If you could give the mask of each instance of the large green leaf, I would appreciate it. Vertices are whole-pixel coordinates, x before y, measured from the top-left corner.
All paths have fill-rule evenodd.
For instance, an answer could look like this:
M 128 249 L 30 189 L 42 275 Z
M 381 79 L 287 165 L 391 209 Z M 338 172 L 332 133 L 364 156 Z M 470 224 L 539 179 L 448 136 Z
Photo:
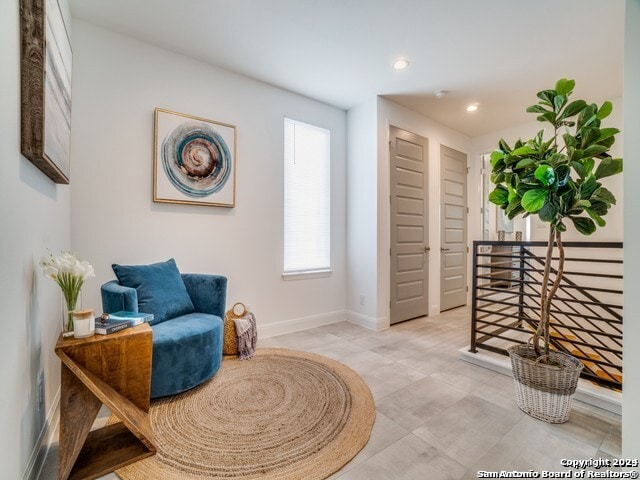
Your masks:
M 526 192 L 522 197 L 521 203 L 523 208 L 530 213 L 535 213 L 539 211 L 542 207 L 549 192 L 545 189 L 534 189 Z
M 540 188 L 540 186 L 537 182 L 535 183 L 530 183 L 522 181 L 521 181 L 516 185 L 516 190 L 519 196 L 522 197 L 527 191 L 536 189 Z
M 598 119 L 601 120 L 605 118 L 611 114 L 613 107 L 611 102 L 609 101 L 605 101 L 598 111 L 597 116 Z
M 504 182 L 506 177 L 504 172 L 499 172 L 501 173 L 492 173 L 491 177 L 490 178 L 491 182 L 497 185 Z
M 553 222 L 557 218 L 559 211 L 559 206 L 557 202 L 553 200 L 552 196 L 548 194 L 542 207 L 538 212 L 539 218 L 543 221 L 549 223 Z
M 563 136 L 564 141 L 566 146 L 569 147 L 575 147 L 577 146 L 577 142 L 574 136 L 567 132 Z
M 605 152 L 609 149 L 607 146 L 596 144 L 594 144 L 585 149 L 584 154 L 585 157 L 592 157 L 597 156 Z
M 592 209 L 588 208 L 584 209 L 587 213 L 599 227 L 603 227 L 606 225 L 606 221 Z
M 571 171 L 570 172 L 570 167 L 566 164 L 562 164 L 555 169 L 555 173 L 558 187 L 562 187 L 567 184 L 569 180 Z
M 589 176 L 592 172 L 595 165 L 595 160 L 592 158 L 585 158 L 587 159 L 583 159 L 582 163 L 583 163 L 585 170 L 585 176 Z
M 545 90 L 537 93 L 537 97 L 541 99 L 543 101 L 539 103 L 542 103 L 552 107 L 553 105 L 553 99 L 557 93 L 555 90 Z
M 551 166 L 543 164 L 537 167 L 534 174 L 537 179 L 545 186 L 552 185 L 555 181 L 555 174 L 553 169 Z
M 621 158 L 613 159 L 615 158 L 606 158 L 601 161 L 596 170 L 595 175 L 596 179 L 599 179 L 617 174 L 622 172 L 623 166 L 623 162 Z
M 577 124 L 577 130 L 580 131 L 583 127 L 591 125 L 597 118 L 595 114 L 596 106 L 595 104 L 591 104 L 584 108 L 580 113 Z
M 526 156 L 535 153 L 535 151 L 530 145 L 526 144 L 522 146 L 513 150 L 511 153 L 512 156 Z
M 537 120 L 542 122 L 546 121 L 551 123 L 555 125 L 556 121 L 556 115 L 552 112 L 547 112 L 537 117 Z
M 518 170 L 532 165 L 538 162 L 536 161 L 538 160 L 528 157 L 530 158 L 525 158 L 519 161 L 513 168 Z
M 518 197 L 512 202 L 507 206 L 506 211 L 507 218 L 512 219 L 516 217 L 516 216 L 520 214 L 525 213 L 525 211 L 521 204 L 520 198 Z
M 605 139 L 612 137 L 618 133 L 620 132 L 620 130 L 616 128 L 602 128 L 600 132 L 600 136 L 598 140 L 598 142 L 600 142 Z
M 572 117 L 578 114 L 584 110 L 588 106 L 584 100 L 575 100 L 567 105 L 563 112 L 559 115 L 558 119 L 561 120 Z
M 507 152 L 512 150 L 511 149 L 504 139 L 500 139 L 499 142 L 499 147 L 503 152 Z
M 587 180 L 581 185 L 580 190 L 580 199 L 590 199 L 592 195 L 601 185 L 601 184 L 597 182 L 595 178 L 592 176 L 587 178 Z
M 585 178 L 585 169 L 583 163 L 579 161 L 573 161 L 572 160 L 571 165 L 579 176 L 583 179 Z
M 549 111 L 549 110 L 540 105 L 533 105 L 528 107 L 527 107 L 526 111 L 530 113 L 539 113 L 541 114 Z
M 488 198 L 490 202 L 495 204 L 499 206 L 508 205 L 508 197 L 509 193 L 505 188 L 499 185 L 489 194 Z
M 592 199 L 596 199 L 600 200 L 609 204 L 616 204 L 616 199 L 614 195 L 610 191 L 604 187 L 600 187 L 592 194 Z
M 559 113 L 562 108 L 563 108 L 567 101 L 567 95 L 561 94 L 554 96 L 554 111 Z
M 555 91 L 560 95 L 566 95 L 570 94 L 573 90 L 575 86 L 575 81 L 570 79 L 562 78 L 556 82 Z
M 503 151 L 499 150 L 496 150 L 491 153 L 490 158 L 490 162 L 492 166 L 492 167 L 505 157 L 505 155 Z
M 584 150 L 591 145 L 599 139 L 601 132 L 598 128 L 594 127 L 588 127 L 584 126 L 580 131 L 581 139 L 581 146 Z
M 607 215 L 610 205 L 608 202 L 603 201 L 599 199 L 595 199 L 592 197 L 591 203 L 591 207 L 590 207 L 592 211 L 601 216 L 603 216 Z
M 572 221 L 575 227 L 578 231 L 584 235 L 590 235 L 595 232 L 596 226 L 594 222 L 590 218 L 580 217 L 569 217 Z
M 559 164 L 563 164 L 567 163 L 568 159 L 566 155 L 563 153 L 553 153 L 548 157 L 547 162 L 550 165 L 555 167 L 555 166 Z

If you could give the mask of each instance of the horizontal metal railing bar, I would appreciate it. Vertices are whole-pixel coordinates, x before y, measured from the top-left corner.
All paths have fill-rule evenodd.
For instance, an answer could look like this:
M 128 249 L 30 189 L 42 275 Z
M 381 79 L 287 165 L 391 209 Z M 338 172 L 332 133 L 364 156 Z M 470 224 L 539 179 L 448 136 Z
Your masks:
M 592 330 L 587 328 L 574 326 L 572 328 L 576 329 L 576 331 L 597 335 L 604 335 L 610 338 L 622 339 L 622 331 L 610 322 L 594 317 L 589 317 L 581 314 L 579 318 L 583 318 L 586 320 L 594 320 L 602 322 L 609 326 L 618 333 L 606 332 L 602 330 Z M 483 320 L 493 315 L 499 315 L 504 318 L 503 313 L 498 314 L 493 310 L 487 310 L 481 307 L 480 306 L 476 311 L 488 314 L 477 319 Z M 526 316 L 519 316 L 517 315 L 512 318 L 517 318 L 523 321 L 536 322 L 539 320 Z M 536 313 L 538 313 L 538 309 L 527 305 L 522 309 L 532 310 Z M 553 325 L 566 326 L 566 324 L 556 321 L 551 324 Z M 557 321 L 558 317 L 557 314 L 553 316 Z M 569 320 L 574 321 L 569 316 Z M 514 307 L 518 307 L 515 304 Z M 564 315 L 566 314 L 562 313 L 560 314 Z
M 601 259 L 589 258 L 569 257 L 565 257 L 565 262 L 577 262 L 600 263 L 605 263 L 618 264 L 622 265 L 624 260 L 616 259 Z M 553 260 L 558 260 L 558 257 L 552 257 Z
M 511 289 L 505 289 L 504 291 L 500 292 L 491 292 L 490 294 L 479 296 L 476 298 L 479 300 L 484 300 L 488 298 L 494 297 L 500 293 L 507 296 L 507 298 L 518 298 L 520 293 L 516 292 L 512 292 Z M 506 300 L 506 298 L 502 298 L 502 300 Z
M 621 309 L 624 307 L 621 305 L 600 303 L 598 302 L 576 299 L 567 298 L 563 297 L 555 297 L 553 301 L 555 302 L 574 303 L 578 303 L 584 305 L 589 305 L 596 306 L 604 308 L 617 308 Z M 532 298 L 538 298 L 539 294 L 524 292 L 519 294 L 520 295 Z M 478 290 L 493 291 L 499 291 L 498 289 L 488 288 L 481 286 L 476 287 Z
M 499 258 L 510 259 L 516 261 L 520 261 L 521 256 L 524 252 L 518 250 L 514 250 L 512 255 L 503 253 L 505 252 L 497 253 L 478 253 L 476 257 Z M 591 258 L 569 257 L 565 257 L 565 262 L 577 262 L 600 263 L 623 264 L 623 260 L 617 259 L 597 259 Z M 491 263 L 486 262 L 484 263 L 479 263 L 478 266 L 484 266 Z M 552 257 L 553 262 L 560 259 L 557 257 Z M 530 255 L 530 252 L 526 253 Z
M 483 341 L 478 340 L 476 344 L 478 346 L 486 344 L 486 339 L 496 338 L 510 342 L 516 345 L 519 344 L 523 344 L 522 340 L 511 337 L 506 336 L 499 334 L 495 334 L 481 330 L 477 330 L 477 333 L 483 335 Z M 583 354 L 577 353 L 574 351 L 570 351 L 571 355 L 581 360 L 587 361 L 592 363 L 598 366 L 602 366 L 612 368 L 617 370 L 621 372 L 622 370 L 619 366 L 611 363 L 607 361 L 599 359 L 593 359 Z
M 499 284 L 503 284 L 508 281 L 512 283 L 512 280 L 498 277 L 491 277 L 496 281 L 492 281 L 485 283 L 483 283 L 482 286 L 487 286 L 491 287 L 496 285 Z M 515 287 L 505 287 L 501 289 L 502 292 L 506 292 L 511 290 Z
M 514 271 L 521 272 L 519 271 L 542 273 L 545 271 L 542 269 L 532 268 L 528 268 L 509 266 L 503 266 L 503 264 L 479 264 L 478 268 L 490 268 L 493 270 L 510 271 Z M 623 275 L 615 274 L 608 274 L 587 272 L 571 271 L 564 271 L 563 274 L 565 276 L 583 276 L 603 278 L 619 279 L 623 279 Z
M 568 271 L 564 271 L 563 274 L 565 276 L 584 276 L 602 278 L 623 279 L 623 275 L 613 274 L 592 273 L 588 272 Z
M 475 240 L 473 242 L 474 249 L 479 246 L 503 246 L 526 247 L 546 247 L 548 242 L 544 241 L 497 241 Z M 621 249 L 623 248 L 623 242 L 580 242 L 566 241 L 562 243 L 565 248 L 591 248 L 614 249 L 616 248 Z
M 565 289 L 569 288 L 573 290 L 583 290 L 588 288 L 591 291 L 606 293 L 610 293 L 622 295 L 624 291 L 612 288 L 590 287 L 582 287 L 578 285 L 569 285 L 563 284 L 559 287 Z M 542 285 L 542 282 L 534 280 L 526 280 L 516 277 L 511 277 L 509 278 L 503 278 L 501 282 L 508 281 L 514 283 L 526 285 L 535 285 L 537 286 Z M 477 279 L 487 280 L 499 279 L 501 278 L 494 275 L 485 275 L 481 274 L 476 276 Z M 489 283 L 484 283 L 480 285 L 484 287 L 492 285 Z M 516 269 L 527 272 L 530 270 L 524 269 Z M 513 268 L 508 270 L 514 270 Z
M 517 304 L 516 306 L 505 306 L 500 308 L 500 309 L 492 311 L 491 313 L 494 314 L 500 314 L 503 312 L 512 308 L 518 308 Z
M 521 279 L 517 277 L 507 279 L 509 280 L 512 283 L 528 285 L 535 285 L 539 286 L 543 283 L 539 281 L 534 281 Z M 622 290 L 602 288 L 598 287 L 588 287 L 589 291 L 596 291 L 604 293 L 620 294 L 620 295 L 624 294 Z M 562 284 L 560 288 L 565 289 L 583 290 L 587 287 L 585 287 L 574 285 L 566 285 Z M 489 275 L 476 275 L 476 278 L 481 279 L 488 279 L 501 278 Z M 491 285 L 491 283 L 485 284 L 480 285 L 483 286 Z M 507 280 L 503 278 L 502 283 Z
M 592 330 L 576 326 L 567 326 L 567 325 L 553 322 L 555 323 L 551 323 L 551 327 L 557 331 L 558 328 L 564 328 L 573 330 L 577 332 L 588 333 L 586 334 L 603 336 L 614 340 L 623 340 L 623 335 L 596 330 Z M 537 323 L 537 319 L 533 319 L 529 317 L 514 315 L 511 318 L 527 322 Z M 493 314 L 505 318 L 508 316 L 501 313 L 492 312 L 482 309 L 476 309 L 480 312 Z M 475 320 L 479 323 L 491 324 L 492 323 L 485 320 L 487 316 Z

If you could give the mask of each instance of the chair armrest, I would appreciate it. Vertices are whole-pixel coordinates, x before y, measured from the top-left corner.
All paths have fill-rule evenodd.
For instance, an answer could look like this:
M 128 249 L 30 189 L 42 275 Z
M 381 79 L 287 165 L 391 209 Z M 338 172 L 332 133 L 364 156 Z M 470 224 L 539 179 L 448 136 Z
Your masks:
M 203 274 L 181 274 L 188 293 L 197 312 L 212 314 L 224 318 L 226 302 L 227 278 L 223 276 Z
M 120 285 L 115 279 L 102 285 L 101 287 L 101 291 L 103 310 L 106 313 L 112 313 L 120 311 L 127 311 L 138 312 L 138 298 L 136 289 Z

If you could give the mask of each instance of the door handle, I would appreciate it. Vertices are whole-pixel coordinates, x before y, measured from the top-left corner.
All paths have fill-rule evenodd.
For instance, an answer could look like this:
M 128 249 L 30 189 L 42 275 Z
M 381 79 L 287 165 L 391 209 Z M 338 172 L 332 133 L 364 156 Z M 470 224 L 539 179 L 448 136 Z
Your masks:
M 429 252 L 430 251 L 430 247 L 428 246 L 424 246 L 424 250 L 425 252 Z
M 451 250 L 448 248 L 442 248 L 441 246 L 441 252 L 446 252 Z

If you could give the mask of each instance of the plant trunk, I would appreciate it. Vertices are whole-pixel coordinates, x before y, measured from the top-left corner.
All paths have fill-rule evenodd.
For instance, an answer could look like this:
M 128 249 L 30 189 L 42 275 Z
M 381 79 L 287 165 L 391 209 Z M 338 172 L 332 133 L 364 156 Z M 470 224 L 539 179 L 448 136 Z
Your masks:
M 551 224 L 541 290 L 540 309 L 540 322 L 533 336 L 533 344 L 537 357 L 544 357 L 545 363 L 548 358 L 550 342 L 550 312 L 553 299 L 559 287 L 562 280 L 564 269 L 565 254 L 560 232 Z M 554 240 L 558 247 L 559 257 L 558 266 L 555 279 L 549 289 L 549 282 L 552 265 L 552 261 L 554 246 Z M 540 344 L 541 337 L 543 341 L 542 347 Z

